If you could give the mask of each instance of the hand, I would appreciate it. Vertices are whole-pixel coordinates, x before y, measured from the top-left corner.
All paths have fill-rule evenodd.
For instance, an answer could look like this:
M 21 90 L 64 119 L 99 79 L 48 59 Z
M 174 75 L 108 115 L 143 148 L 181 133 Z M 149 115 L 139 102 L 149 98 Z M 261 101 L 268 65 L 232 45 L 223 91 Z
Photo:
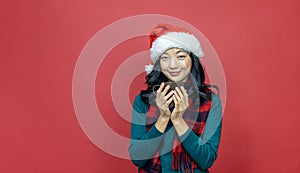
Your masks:
M 172 101 L 173 101 L 173 97 L 171 97 L 174 93 L 174 91 L 171 91 L 167 94 L 170 88 L 169 84 L 168 86 L 167 84 L 166 88 L 164 83 L 162 83 L 157 91 L 156 100 L 156 104 L 158 107 L 160 111 L 160 115 L 167 118 L 170 118 L 171 114 L 170 109 L 169 111 L 169 106 Z
M 173 97 L 175 107 L 171 115 L 171 118 L 172 122 L 178 120 L 182 119 L 182 116 L 189 106 L 188 97 L 188 95 L 186 90 L 182 85 L 179 90 L 178 86 L 177 88 L 176 86 Z

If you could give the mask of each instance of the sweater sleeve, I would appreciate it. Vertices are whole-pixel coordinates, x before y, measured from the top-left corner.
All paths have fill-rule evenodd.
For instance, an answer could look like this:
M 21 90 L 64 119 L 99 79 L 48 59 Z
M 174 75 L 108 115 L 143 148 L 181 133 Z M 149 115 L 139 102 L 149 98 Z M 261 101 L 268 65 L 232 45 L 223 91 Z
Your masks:
M 203 135 L 199 137 L 193 132 L 190 127 L 187 132 L 180 136 L 179 137 L 185 149 L 191 157 L 202 169 L 206 170 L 212 166 L 217 157 L 218 149 L 220 141 L 221 132 L 222 126 L 222 106 L 219 98 L 217 95 L 213 95 L 212 100 L 212 107 L 209 113 L 206 123 Z
M 139 167 L 143 167 L 147 162 L 149 160 L 154 157 L 155 154 L 158 149 L 162 139 L 162 133 L 153 125 L 151 129 L 148 131 L 146 131 L 146 114 L 148 110 L 148 105 L 144 103 L 141 99 L 140 95 L 137 95 L 134 102 L 132 113 L 131 131 L 129 151 L 129 154 L 133 163 L 137 166 Z

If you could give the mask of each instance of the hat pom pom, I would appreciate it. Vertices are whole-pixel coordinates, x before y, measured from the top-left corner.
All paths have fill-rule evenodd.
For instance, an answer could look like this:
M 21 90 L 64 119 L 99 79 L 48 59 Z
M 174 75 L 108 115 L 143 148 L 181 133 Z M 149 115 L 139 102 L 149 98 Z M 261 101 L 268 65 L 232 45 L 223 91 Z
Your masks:
M 145 67 L 145 70 L 147 75 L 151 73 L 153 69 L 154 65 L 151 64 L 143 66 Z

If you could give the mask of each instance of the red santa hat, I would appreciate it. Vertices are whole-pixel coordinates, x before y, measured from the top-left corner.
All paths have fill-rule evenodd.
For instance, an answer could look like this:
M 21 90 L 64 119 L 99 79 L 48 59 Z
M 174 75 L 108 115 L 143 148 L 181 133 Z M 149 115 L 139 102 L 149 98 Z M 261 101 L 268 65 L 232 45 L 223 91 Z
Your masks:
M 200 43 L 196 37 L 186 29 L 181 27 L 173 26 L 169 24 L 166 24 L 162 23 L 153 28 L 150 33 L 150 56 L 153 63 L 155 63 L 164 52 L 171 48 L 181 48 L 188 52 L 191 52 L 199 58 L 203 57 L 204 55 L 201 48 Z M 145 70 L 148 74 L 152 71 L 153 67 L 153 65 L 147 65 L 146 67 L 145 65 Z

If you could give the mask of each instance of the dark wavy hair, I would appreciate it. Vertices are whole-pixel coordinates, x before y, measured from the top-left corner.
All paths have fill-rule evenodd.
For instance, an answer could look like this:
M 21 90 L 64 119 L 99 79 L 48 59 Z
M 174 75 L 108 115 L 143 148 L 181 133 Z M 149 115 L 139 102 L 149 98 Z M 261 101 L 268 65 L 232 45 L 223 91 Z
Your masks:
M 216 85 L 208 84 L 205 83 L 205 75 L 203 67 L 200 62 L 198 57 L 192 53 L 188 53 L 192 60 L 191 72 L 189 76 L 193 84 L 198 90 L 197 92 L 199 96 L 200 102 L 200 106 L 202 105 L 207 101 L 211 100 L 212 94 L 215 93 L 212 89 L 213 87 L 219 94 L 219 90 Z M 160 63 L 158 59 L 154 65 L 153 70 L 146 77 L 146 83 L 148 86 L 146 90 L 142 90 L 140 93 L 142 99 L 145 103 L 149 105 L 154 103 L 153 90 L 154 85 L 159 85 L 163 82 L 168 82 L 168 78 L 161 72 Z

